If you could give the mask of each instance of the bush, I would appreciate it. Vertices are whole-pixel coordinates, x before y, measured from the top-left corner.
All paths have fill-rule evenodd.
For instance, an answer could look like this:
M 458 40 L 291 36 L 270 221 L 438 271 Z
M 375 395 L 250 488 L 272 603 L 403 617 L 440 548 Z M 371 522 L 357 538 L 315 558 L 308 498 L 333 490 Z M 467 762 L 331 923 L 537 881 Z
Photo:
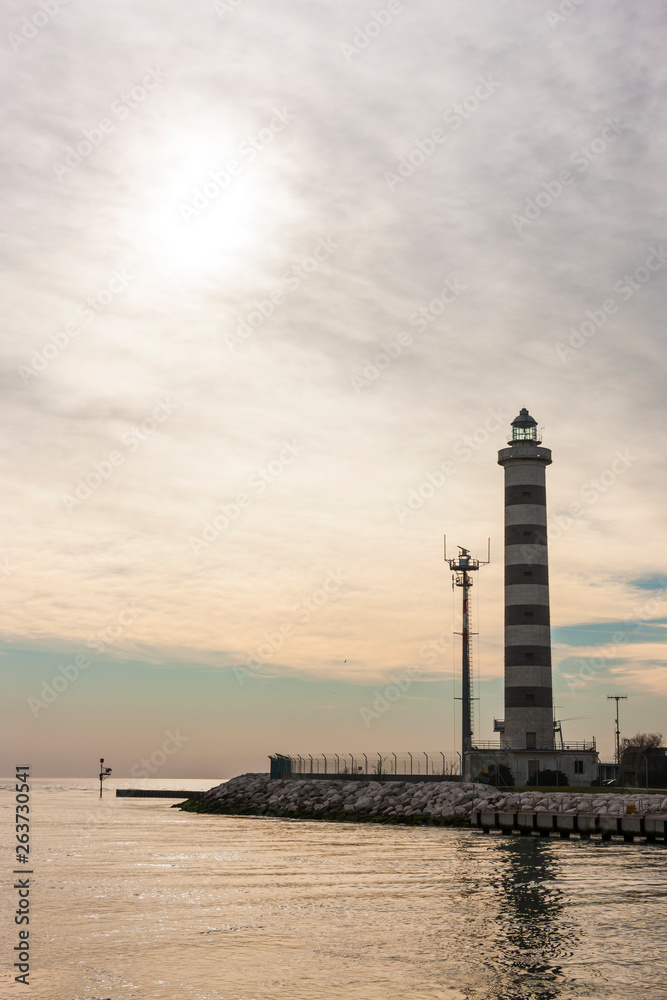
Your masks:
M 566 774 L 560 770 L 548 769 L 538 771 L 538 784 L 541 786 L 557 787 L 569 785 L 568 778 Z
M 507 765 L 501 764 L 489 764 L 487 773 L 480 772 L 474 780 L 477 783 L 505 788 L 514 786 L 514 780 L 510 769 Z

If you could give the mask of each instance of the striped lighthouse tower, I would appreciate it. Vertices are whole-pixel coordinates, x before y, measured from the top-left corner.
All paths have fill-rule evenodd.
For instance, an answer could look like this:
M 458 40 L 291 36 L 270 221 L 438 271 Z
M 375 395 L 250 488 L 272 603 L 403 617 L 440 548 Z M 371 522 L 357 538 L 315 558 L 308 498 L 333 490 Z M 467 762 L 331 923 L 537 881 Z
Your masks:
M 524 749 L 552 749 L 554 744 L 546 512 L 545 471 L 551 460 L 551 450 L 540 447 L 536 422 L 525 407 L 512 423 L 512 435 L 507 448 L 499 450 L 498 463 L 505 469 L 505 708 L 503 744 L 509 748 Z

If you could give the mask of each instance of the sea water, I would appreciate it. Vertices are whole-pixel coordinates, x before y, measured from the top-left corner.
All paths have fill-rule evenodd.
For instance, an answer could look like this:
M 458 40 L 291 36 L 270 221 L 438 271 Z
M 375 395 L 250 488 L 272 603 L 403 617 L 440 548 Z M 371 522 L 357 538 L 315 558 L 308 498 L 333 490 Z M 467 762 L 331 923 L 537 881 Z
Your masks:
M 2 996 L 63 1000 L 327 1000 L 529 1000 L 652 1000 L 667 997 L 667 849 L 666 845 L 493 836 L 472 830 L 188 814 L 173 807 L 173 800 L 115 798 L 113 784 L 107 783 L 102 801 L 94 780 L 33 780 L 31 802 L 30 988 L 14 983 L 13 948 L 18 942 L 13 884 L 13 782 L 0 784 L 3 835 Z M 208 788 L 214 780 L 119 781 L 118 787 Z

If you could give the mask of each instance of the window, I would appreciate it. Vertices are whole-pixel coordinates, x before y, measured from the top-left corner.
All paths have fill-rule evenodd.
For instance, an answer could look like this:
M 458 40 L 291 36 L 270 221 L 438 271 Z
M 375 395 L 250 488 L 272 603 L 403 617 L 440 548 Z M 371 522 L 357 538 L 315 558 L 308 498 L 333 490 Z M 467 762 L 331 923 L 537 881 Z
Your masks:
M 524 571 L 524 577 L 532 577 L 533 574 L 532 571 Z
M 574 759 L 574 774 L 584 774 L 584 761 Z
M 526 651 L 525 654 L 526 659 L 533 659 L 534 657 L 534 653 L 530 651 Z
M 535 702 L 535 694 L 533 693 L 528 693 L 526 696 L 527 703 L 530 704 Z
M 536 749 L 536 732 L 526 732 L 526 749 Z
M 536 426 L 529 426 L 525 427 L 519 426 L 513 426 L 513 435 L 512 433 L 513 440 L 525 440 L 536 441 L 537 437 L 537 427 Z
M 531 537 L 532 535 L 532 531 L 524 531 L 523 534 L 524 537 Z
M 531 491 L 522 491 L 522 496 L 527 497 L 531 497 L 532 493 Z
M 533 617 L 533 614 L 535 614 L 531 611 L 525 611 L 524 613 L 525 617 Z

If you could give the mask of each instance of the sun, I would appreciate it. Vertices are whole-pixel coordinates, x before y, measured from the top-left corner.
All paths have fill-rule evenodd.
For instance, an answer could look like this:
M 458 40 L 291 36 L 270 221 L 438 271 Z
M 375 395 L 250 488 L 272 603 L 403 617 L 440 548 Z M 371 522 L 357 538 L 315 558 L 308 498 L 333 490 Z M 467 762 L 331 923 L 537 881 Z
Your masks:
M 237 177 L 224 189 L 211 179 L 194 188 L 190 199 L 180 201 L 165 212 L 160 229 L 160 244 L 165 266 L 178 272 L 206 274 L 217 270 L 243 255 L 256 244 L 258 236 L 258 206 L 251 177 Z
M 252 164 L 247 165 L 216 155 L 211 149 L 173 158 L 150 194 L 145 220 L 144 248 L 156 267 L 166 277 L 176 280 L 180 277 L 208 279 L 213 273 L 228 273 L 259 243 L 264 215 L 261 203 L 266 193 Z

